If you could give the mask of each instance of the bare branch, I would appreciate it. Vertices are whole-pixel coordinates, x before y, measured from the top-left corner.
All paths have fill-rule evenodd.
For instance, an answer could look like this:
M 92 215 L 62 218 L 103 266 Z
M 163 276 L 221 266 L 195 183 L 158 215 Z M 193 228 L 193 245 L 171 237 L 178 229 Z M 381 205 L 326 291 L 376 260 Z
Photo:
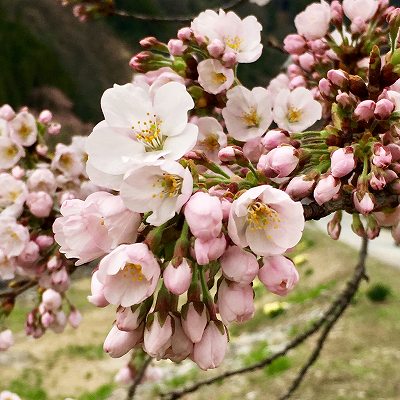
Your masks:
M 148 367 L 152 361 L 152 357 L 148 357 L 144 362 L 141 368 L 138 372 L 132 385 L 130 386 L 128 391 L 126 400 L 133 400 L 137 389 L 141 382 Z
M 282 400 L 288 400 L 300 385 L 308 371 L 318 358 L 327 339 L 329 334 L 340 317 L 350 304 L 352 299 L 358 288 L 361 281 L 365 275 L 365 263 L 367 256 L 368 240 L 367 238 L 363 238 L 361 250 L 360 248 L 359 262 L 356 268 L 354 276 L 352 280 L 348 285 L 346 290 L 341 297 L 339 305 L 333 314 L 329 316 L 326 324 L 323 328 L 314 349 L 309 358 L 299 372 L 297 376 L 293 381 L 292 384 L 286 394 L 279 399 Z
M 175 400 L 180 398 L 189 393 L 194 392 L 204 386 L 213 384 L 219 382 L 229 377 L 254 371 L 263 368 L 282 356 L 286 355 L 289 351 L 298 346 L 315 333 L 325 324 L 328 326 L 335 323 L 350 303 L 354 295 L 357 291 L 361 281 L 365 276 L 365 262 L 367 254 L 367 239 L 364 239 L 360 255 L 360 259 L 354 272 L 353 276 L 348 282 L 344 290 L 336 299 L 325 312 L 320 319 L 315 322 L 312 326 L 289 342 L 282 350 L 277 352 L 261 361 L 252 365 L 234 370 L 228 371 L 216 376 L 196 383 L 183 389 L 161 394 L 161 398 L 168 400 Z M 326 331 L 325 327 L 322 334 Z

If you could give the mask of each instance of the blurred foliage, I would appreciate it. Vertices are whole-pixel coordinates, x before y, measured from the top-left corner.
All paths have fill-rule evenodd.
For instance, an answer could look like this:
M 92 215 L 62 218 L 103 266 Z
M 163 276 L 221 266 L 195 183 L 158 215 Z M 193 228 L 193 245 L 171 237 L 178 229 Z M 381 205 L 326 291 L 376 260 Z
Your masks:
M 392 294 L 392 290 L 391 289 L 388 285 L 381 283 L 377 283 L 370 286 L 367 291 L 366 294 L 369 300 L 373 302 L 383 302 Z
M 22 399 L 27 400 L 47 400 L 48 398 L 46 391 L 42 387 L 43 381 L 42 376 L 40 371 L 35 369 L 24 369 L 19 377 L 13 380 L 9 386 L 9 390 L 19 395 Z

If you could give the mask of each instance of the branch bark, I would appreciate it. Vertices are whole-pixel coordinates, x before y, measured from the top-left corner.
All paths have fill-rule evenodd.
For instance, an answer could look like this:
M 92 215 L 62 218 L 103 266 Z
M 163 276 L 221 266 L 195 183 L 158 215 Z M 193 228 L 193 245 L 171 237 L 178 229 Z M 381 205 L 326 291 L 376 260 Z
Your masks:
M 260 361 L 249 366 L 225 372 L 214 377 L 201 381 L 182 389 L 161 394 L 161 398 L 168 400 L 175 400 L 181 398 L 185 395 L 196 391 L 204 386 L 216 383 L 233 376 L 250 372 L 263 368 L 284 355 L 304 342 L 311 336 L 325 326 L 317 343 L 317 348 L 313 352 L 310 358 L 302 369 L 290 388 L 292 391 L 289 396 L 294 392 L 301 382 L 308 370 L 318 357 L 325 341 L 329 333 L 333 326 L 343 313 L 348 306 L 357 291 L 362 280 L 365 276 L 365 263 L 367 255 L 367 251 L 368 239 L 363 239 L 359 260 L 352 277 L 347 283 L 345 288 L 324 313 L 320 319 L 315 322 L 312 326 L 289 342 L 283 349 Z M 286 399 L 290 397 L 284 397 L 281 399 Z
M 141 369 L 138 372 L 132 385 L 129 387 L 127 395 L 126 400 L 133 400 L 136 393 L 136 391 L 142 380 L 146 371 L 146 370 L 152 361 L 152 357 L 148 357 L 144 362 Z

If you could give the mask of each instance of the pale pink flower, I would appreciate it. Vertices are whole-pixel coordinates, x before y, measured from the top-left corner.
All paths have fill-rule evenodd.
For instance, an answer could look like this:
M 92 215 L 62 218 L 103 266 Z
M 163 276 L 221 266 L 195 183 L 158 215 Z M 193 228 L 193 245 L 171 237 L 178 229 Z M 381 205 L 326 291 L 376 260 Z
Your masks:
M 99 265 L 98 275 L 98 279 L 104 286 L 103 292 L 106 299 L 109 303 L 126 307 L 138 304 L 153 294 L 157 285 L 160 275 L 160 267 L 156 259 L 146 245 L 142 243 L 137 243 L 129 245 L 121 245 L 114 250 L 102 259 Z
M 227 91 L 227 101 L 226 106 L 222 111 L 223 116 L 229 133 L 234 139 L 245 142 L 258 137 L 261 137 L 272 123 L 272 100 L 267 90 L 261 87 L 257 87 L 251 90 L 251 91 L 243 86 L 237 86 Z
M 117 372 L 117 373 L 114 378 L 114 382 L 121 385 L 129 385 L 133 383 L 134 382 L 135 374 L 131 367 L 128 365 L 123 367 Z
M 155 226 L 159 226 L 171 219 L 179 212 L 183 206 L 189 199 L 193 190 L 193 179 L 189 169 L 174 161 L 160 161 L 153 165 L 140 167 L 133 169 L 126 174 L 123 180 L 120 190 L 121 197 L 125 205 L 131 210 L 140 213 L 153 212 L 147 219 L 147 222 Z
M 171 338 L 173 333 L 172 324 L 172 319 L 170 315 L 163 315 L 157 312 L 148 317 L 148 318 L 144 332 L 144 338 L 143 347 L 146 352 L 152 357 L 162 358 L 165 352 L 171 345 Z
M 40 168 L 34 170 L 29 176 L 27 181 L 27 185 L 30 191 L 43 191 L 52 194 L 56 191 L 57 183 L 54 175 L 52 171 L 47 168 Z
M 15 258 L 8 258 L 4 252 L 0 249 L 0 279 L 2 280 L 6 280 L 14 278 L 14 274 L 17 266 L 15 260 Z
M 228 68 L 224 67 L 220 61 L 213 59 L 207 59 L 200 62 L 197 67 L 199 76 L 198 79 L 199 83 L 207 93 L 217 94 L 229 89 L 232 85 L 234 81 L 234 75 L 233 70 Z
M 285 295 L 292 290 L 299 280 L 299 275 L 292 261 L 282 255 L 278 255 L 270 257 L 265 257 L 263 266 L 260 270 L 258 276 L 260 280 L 271 292 L 281 296 Z
M 144 74 L 135 74 L 134 78 L 132 83 L 138 86 L 142 86 L 145 90 L 149 90 L 150 95 L 157 93 L 156 92 L 159 88 L 167 83 L 172 82 L 177 82 L 185 85 L 185 80 L 173 70 L 169 67 L 163 67 L 153 71 L 149 71 Z M 148 89 L 148 85 L 150 85 L 150 89 Z
M 1 332 L 0 333 L 0 351 L 4 351 L 8 350 L 14 343 L 14 340 L 13 335 L 11 330 L 8 329 Z
M 48 193 L 41 191 L 38 192 L 30 192 L 26 200 L 26 203 L 31 213 L 35 216 L 39 218 L 47 218 L 50 214 L 52 210 L 53 206 L 53 199 Z
M 38 121 L 43 124 L 46 124 L 50 123 L 53 117 L 53 115 L 48 109 L 44 110 L 39 114 Z
M 15 217 L 19 217 L 23 210 L 23 206 L 26 199 L 27 199 L 28 193 L 25 183 L 15 178 L 11 175 L 7 173 L 0 173 L 0 215 L 7 216 Z
M 275 99 L 278 93 L 283 89 L 288 89 L 290 80 L 287 74 L 281 73 L 271 80 L 267 88 L 267 90 L 272 99 Z
M 181 313 L 181 319 L 182 327 L 185 333 L 190 340 L 194 343 L 198 343 L 201 339 L 206 326 L 208 322 L 208 315 L 206 307 L 204 303 L 200 302 L 191 302 L 182 306 Z
M 0 107 L 0 118 L 6 120 L 6 121 L 10 121 L 14 118 L 16 114 L 12 107 L 10 105 L 6 104 Z
M 255 311 L 253 297 L 255 296 L 251 285 L 243 285 L 236 283 L 223 280 L 218 289 L 218 299 L 217 304 L 219 313 L 223 322 L 227 325 L 235 321 L 241 323 L 246 321 L 252 318 Z
M 71 177 L 76 177 L 80 175 L 84 172 L 84 164 L 79 154 L 70 146 L 60 143 L 59 142 L 56 146 L 54 157 L 51 164 L 51 169 L 61 171 L 65 175 Z
M 336 178 L 340 178 L 348 174 L 353 171 L 356 165 L 356 161 L 354 155 L 354 151 L 352 147 L 348 147 L 344 148 L 341 148 L 335 151 L 331 155 L 331 174 Z
M 211 10 L 207 10 L 201 13 L 195 18 L 191 24 L 191 28 L 195 35 L 206 38 L 210 42 L 217 38 L 225 44 L 226 52 L 235 53 L 238 63 L 250 63 L 255 61 L 260 57 L 262 52 L 261 35 L 262 26 L 254 16 L 248 16 L 242 20 L 232 11 L 226 13 L 222 9 L 217 13 Z
M 179 56 L 183 55 L 183 54 L 188 47 L 188 46 L 183 43 L 182 40 L 178 39 L 170 39 L 168 43 L 168 49 L 171 55 L 174 56 Z
M 60 294 L 56 291 L 52 289 L 47 289 L 43 292 L 42 297 L 42 303 L 46 309 L 46 310 L 51 311 L 55 311 L 59 309 L 61 307 L 62 303 L 62 298 Z
M 242 284 L 249 284 L 256 278 L 259 268 L 257 258 L 251 253 L 242 249 L 237 246 L 229 246 L 221 258 L 220 261 L 222 272 L 225 277 L 230 280 Z
M 281 178 L 286 177 L 292 173 L 296 168 L 299 162 L 296 149 L 292 146 L 288 145 L 284 145 L 270 151 L 266 155 L 262 155 L 257 165 L 257 169 L 263 172 L 267 177 L 272 178 Z
M 31 240 L 27 244 L 22 252 L 18 257 L 18 263 L 22 266 L 30 265 L 35 263 L 39 258 L 40 254 L 40 249 L 37 243 L 36 242 Z
M 175 267 L 172 262 L 168 264 L 163 273 L 164 284 L 168 290 L 172 293 L 176 295 L 180 295 L 188 290 L 192 279 L 192 270 L 190 266 L 185 258 L 183 258 L 181 263 Z
M 343 0 L 343 10 L 346 16 L 352 21 L 357 18 L 361 18 L 363 21 L 367 21 L 371 19 L 375 14 L 378 8 L 379 4 L 378 0 Z
M 392 154 L 387 146 L 382 146 L 381 144 L 377 143 L 373 146 L 373 154 L 372 160 L 373 164 L 380 168 L 387 168 L 390 164 L 392 161 Z
M 219 150 L 227 145 L 227 135 L 225 134 L 221 125 L 215 118 L 211 117 L 202 117 L 197 120 L 196 124 L 199 129 L 199 133 L 196 145 L 194 149 L 197 150 L 204 151 L 205 155 L 213 162 L 218 162 L 218 154 Z
M 141 310 L 138 306 L 133 313 L 132 307 L 127 307 L 118 310 L 116 318 L 116 325 L 119 330 L 124 331 L 132 331 L 138 328 L 141 323 L 143 319 L 143 316 L 141 316 Z
M 329 4 L 322 0 L 320 3 L 313 3 L 307 7 L 304 11 L 297 15 L 294 20 L 297 31 L 300 35 L 302 35 L 308 40 L 313 40 L 318 39 L 324 37 L 328 33 L 329 29 L 330 22 L 331 16 L 331 12 Z
M 196 238 L 194 245 L 194 251 L 196 260 L 199 265 L 206 265 L 222 256 L 225 250 L 226 246 L 226 240 L 224 235 L 219 236 L 221 237 L 213 238 L 208 240 L 204 240 Z
M 184 213 L 187 224 L 188 223 L 191 233 L 197 238 L 204 240 L 208 240 L 216 237 L 221 233 L 223 215 L 222 210 L 221 202 L 218 197 L 209 195 L 208 193 L 199 191 L 194 194 L 187 203 L 184 209 Z
M 21 398 L 15 393 L 13 393 L 9 391 L 2 391 L 0 394 L 0 400 L 21 400 Z
M 95 271 L 92 276 L 91 283 L 91 295 L 87 297 L 88 301 L 97 307 L 105 307 L 110 303 L 105 299 L 104 294 L 104 286 L 98 279 L 98 271 Z
M 314 190 L 313 194 L 316 201 L 319 205 L 321 205 L 326 202 L 331 200 L 338 194 L 341 187 L 341 183 L 339 179 L 332 176 L 333 175 L 328 175 L 320 178 Z
M 106 338 L 104 342 L 103 348 L 106 353 L 113 358 L 119 358 L 128 353 L 132 349 L 139 343 L 140 343 L 143 337 L 143 326 L 132 332 L 125 332 L 118 330 L 116 326 L 113 326 Z
M 306 180 L 305 174 L 300 176 L 296 176 L 291 179 L 285 190 L 285 191 L 293 200 L 297 201 L 309 196 L 312 192 L 313 187 L 315 183 L 314 180 Z
M 263 185 L 249 189 L 233 202 L 228 223 L 228 232 L 230 237 L 235 244 L 242 248 L 249 247 L 257 255 L 266 256 L 270 255 L 281 254 L 298 243 L 302 235 L 304 224 L 303 208 L 301 203 L 295 202 L 284 192 L 267 185 Z
M 0 135 L 0 169 L 8 169 L 13 167 L 25 154 L 23 147 L 17 144 L 8 137 Z
M 20 255 L 29 241 L 29 232 L 26 226 L 19 225 L 15 219 L 7 216 L 0 216 L 0 249 L 8 258 L 18 256 Z
M 97 125 L 89 136 L 86 143 L 86 150 L 88 154 L 87 172 L 93 183 L 114 189 L 118 189 L 124 174 L 135 166 L 141 165 L 145 162 L 151 163 L 163 157 L 170 160 L 178 160 L 195 146 L 199 129 L 193 124 L 188 123 L 188 111 L 194 107 L 194 102 L 183 84 L 178 82 L 168 82 L 151 92 L 149 87 L 127 84 L 122 86 L 116 85 L 103 94 L 101 103 L 105 119 Z
M 222 323 L 218 321 L 210 321 L 206 328 L 200 341 L 194 345 L 193 354 L 193 360 L 201 369 L 205 370 L 217 368 L 222 362 L 225 356 L 228 340 L 226 329 Z
M 244 143 L 243 148 L 243 155 L 248 159 L 253 162 L 258 162 L 258 161 L 261 156 L 265 151 L 265 149 L 263 145 L 262 146 L 261 138 L 256 138 L 251 140 Z
M 141 221 L 140 215 L 129 210 L 125 206 L 120 196 L 115 196 L 106 192 L 97 192 L 92 194 L 84 201 L 76 199 L 65 201 L 61 207 L 61 213 L 63 217 L 57 218 L 53 225 L 53 229 L 55 236 L 55 240 L 61 245 L 60 252 L 66 255 L 67 258 L 79 258 L 75 265 L 80 265 L 97 258 L 107 253 L 121 243 L 134 242 L 137 236 L 137 231 Z
M 291 91 L 287 89 L 281 90 L 278 94 L 275 100 L 273 113 L 274 115 L 274 120 L 280 128 L 293 132 L 300 132 L 311 126 L 322 117 L 322 107 L 320 103 L 314 99 L 312 92 L 305 88 L 299 87 Z
M 22 146 L 28 147 L 32 145 L 36 142 L 38 132 L 37 129 L 36 121 L 33 115 L 26 111 L 22 111 L 16 115 L 14 119 L 10 123 L 11 128 L 10 133 L 11 139 L 16 143 Z

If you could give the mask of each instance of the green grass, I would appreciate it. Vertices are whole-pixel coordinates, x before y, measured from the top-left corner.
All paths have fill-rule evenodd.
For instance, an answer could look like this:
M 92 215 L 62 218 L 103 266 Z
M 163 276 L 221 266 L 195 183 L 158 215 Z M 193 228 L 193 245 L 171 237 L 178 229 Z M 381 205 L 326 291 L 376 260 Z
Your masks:
M 47 400 L 48 398 L 46 391 L 42 388 L 43 380 L 42 374 L 39 370 L 35 369 L 25 369 L 20 376 L 12 381 L 8 387 L 10 391 L 15 393 L 19 395 L 23 400 Z
M 115 387 L 115 385 L 110 383 L 111 384 L 105 384 L 99 387 L 99 388 L 92 392 L 87 392 L 79 396 L 77 400 L 105 400 L 109 398 L 109 397 L 112 393 Z

